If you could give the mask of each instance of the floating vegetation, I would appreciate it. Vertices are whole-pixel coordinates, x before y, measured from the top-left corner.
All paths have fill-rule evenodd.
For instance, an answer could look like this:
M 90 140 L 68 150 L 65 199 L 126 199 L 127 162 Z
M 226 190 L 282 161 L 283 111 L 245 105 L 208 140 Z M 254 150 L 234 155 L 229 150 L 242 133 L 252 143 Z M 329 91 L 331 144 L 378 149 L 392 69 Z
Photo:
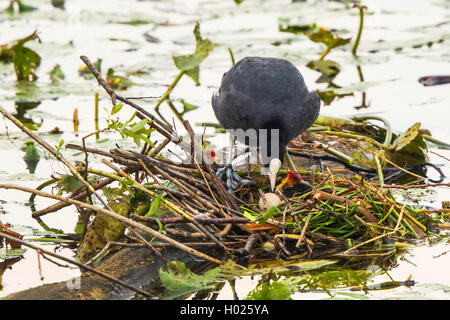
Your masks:
M 49 77 L 52 82 L 52 83 L 56 83 L 60 81 L 65 79 L 65 76 L 59 64 L 56 64 L 52 70 L 48 72 L 49 76 Z
M 8 63 L 11 62 L 13 63 L 15 73 L 18 81 L 33 81 L 37 80 L 37 75 L 36 77 L 35 71 L 39 66 L 41 62 L 41 57 L 33 50 L 24 46 L 28 41 L 36 40 L 40 41 L 36 30 L 32 34 L 22 39 L 16 40 L 11 45 L 5 44 L 0 46 L 0 62 Z

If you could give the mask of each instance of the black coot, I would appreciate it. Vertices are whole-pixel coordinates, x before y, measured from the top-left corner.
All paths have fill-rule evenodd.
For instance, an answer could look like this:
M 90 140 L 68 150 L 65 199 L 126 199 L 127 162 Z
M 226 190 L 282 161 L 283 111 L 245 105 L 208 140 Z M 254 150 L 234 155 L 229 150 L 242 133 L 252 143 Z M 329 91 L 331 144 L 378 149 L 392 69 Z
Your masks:
M 319 115 L 320 105 L 320 99 L 316 92 L 309 92 L 300 72 L 293 64 L 286 60 L 274 58 L 252 57 L 246 57 L 238 62 L 227 72 L 223 76 L 221 85 L 218 92 L 212 96 L 212 106 L 219 123 L 226 129 L 230 130 L 233 145 L 235 138 L 252 147 L 258 147 L 260 151 L 260 158 L 264 166 L 269 168 L 268 172 L 270 176 L 272 188 L 274 187 L 276 174 L 286 153 L 286 147 L 289 142 L 310 127 Z M 217 174 L 222 178 L 226 175 L 229 192 L 237 188 L 239 183 L 246 183 L 250 181 L 240 179 L 231 166 L 232 154 L 231 149 L 226 166 L 218 170 Z M 247 135 L 232 133 L 241 128 Z M 256 145 L 250 137 L 252 133 L 256 133 Z

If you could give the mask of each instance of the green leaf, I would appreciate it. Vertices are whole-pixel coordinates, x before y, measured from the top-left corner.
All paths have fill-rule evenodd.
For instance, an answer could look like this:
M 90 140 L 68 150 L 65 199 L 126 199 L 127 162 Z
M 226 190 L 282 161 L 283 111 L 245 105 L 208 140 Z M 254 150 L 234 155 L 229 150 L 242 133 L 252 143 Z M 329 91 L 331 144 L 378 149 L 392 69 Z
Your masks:
M 245 300 L 290 300 L 291 292 L 291 288 L 287 284 L 280 282 L 263 283 L 250 292 Z
M 65 1 L 66 0 L 51 0 L 52 5 L 57 8 L 64 9 Z
M 402 134 L 396 138 L 393 144 L 393 149 L 388 155 L 391 161 L 401 166 L 407 165 L 411 165 L 422 164 L 428 160 L 427 151 L 427 147 L 423 137 L 420 133 L 420 123 L 416 123 Z
M 339 261 L 336 260 L 323 259 L 319 260 L 290 260 L 286 261 L 282 260 L 275 260 L 262 263 L 248 268 L 246 272 L 247 275 L 257 275 L 270 273 L 277 274 L 297 272 L 304 271 L 309 271 L 317 269 L 330 265 L 335 264 Z
M 134 85 L 135 83 L 127 78 L 122 76 L 115 75 L 114 69 L 110 68 L 109 68 L 106 75 L 106 80 L 108 84 L 109 84 L 111 88 L 119 90 L 125 90 Z
M 172 57 L 175 64 L 178 69 L 185 72 L 188 76 L 192 78 L 197 85 L 199 85 L 199 66 L 202 62 L 209 54 L 214 48 L 215 44 L 209 40 L 201 37 L 199 24 L 197 21 L 193 32 L 195 36 L 196 42 L 196 49 L 193 54 L 185 55 L 174 56 Z
M 18 5 L 18 9 L 19 13 L 28 12 L 32 11 L 37 10 L 37 8 L 24 4 L 23 4 L 21 0 L 10 0 L 10 5 L 4 10 L 12 15 L 14 12 L 14 3 L 17 3 Z
M 352 38 L 342 38 L 338 35 L 330 31 L 323 27 L 320 27 L 315 24 L 309 25 L 285 25 L 287 26 L 279 25 L 279 31 L 284 32 L 288 32 L 296 34 L 303 34 L 307 36 L 312 41 L 325 44 L 329 50 L 341 46 L 348 44 Z
M 190 104 L 183 100 L 181 100 L 181 102 L 183 105 L 183 111 L 181 112 L 181 116 L 182 116 L 187 113 L 194 110 L 198 109 L 200 107 Z
M 159 194 L 152 202 L 148 212 L 144 215 L 147 217 L 152 217 L 156 215 L 157 210 L 161 207 L 162 199 L 162 194 Z
M 84 185 L 79 181 L 79 179 L 78 178 L 72 175 L 62 175 L 58 183 L 58 185 L 62 191 L 69 193 L 74 191 L 78 189 Z
M 37 77 L 34 72 L 39 66 L 41 62 L 40 56 L 34 51 L 24 46 L 26 42 L 36 39 L 39 39 L 36 30 L 32 34 L 22 39 L 16 41 L 16 43 L 11 47 L 9 52 L 11 60 L 14 65 L 14 70 L 18 81 L 24 80 L 29 81 L 29 80 L 34 81 L 38 78 Z
M 269 219 L 277 212 L 279 212 L 279 211 L 276 206 L 271 206 L 264 214 L 261 222 L 264 223 Z
M 393 148 L 397 151 L 403 148 L 409 144 L 418 136 L 421 123 L 415 123 L 413 126 L 408 129 L 395 140 L 393 144 Z
M 93 79 L 94 77 L 87 66 L 86 65 L 82 65 L 79 69 L 78 71 L 79 75 L 86 79 Z M 94 67 L 100 72 L 101 72 L 101 69 L 102 59 L 98 58 L 93 64 Z
M 52 83 L 54 83 L 59 82 L 57 81 L 61 80 L 65 79 L 65 76 L 61 69 L 59 64 L 56 64 L 52 70 L 48 73 L 50 77 L 50 81 L 51 79 Z
M 184 263 L 176 261 L 172 261 L 167 264 L 167 271 L 160 267 L 159 273 L 160 279 L 162 284 L 171 296 L 177 296 L 202 290 L 210 290 L 215 288 L 214 284 L 217 282 L 220 274 L 220 268 L 215 268 L 208 271 L 202 275 L 198 275 L 189 270 Z
M 118 104 L 114 106 L 113 107 L 111 113 L 111 115 L 113 115 L 117 113 L 122 109 L 123 105 L 124 104 Z
M 23 158 L 25 160 L 36 160 L 40 159 L 40 156 L 38 151 L 36 147 L 35 146 L 34 141 L 29 140 L 31 141 L 25 141 L 26 148 L 26 152 Z
M 340 65 L 336 62 L 331 60 L 316 60 L 314 61 L 310 61 L 307 65 L 307 67 L 313 70 L 317 71 L 321 73 L 321 76 L 315 81 L 318 83 L 329 83 L 333 81 L 333 80 L 337 75 L 340 71 L 341 69 Z
M 144 128 L 145 126 L 149 121 L 148 119 L 142 119 L 142 120 L 138 122 L 131 126 L 128 130 L 134 133 L 135 133 Z
M 1 261 L 14 258 L 17 257 L 23 256 L 23 255 L 26 251 L 26 249 L 20 249 L 22 248 L 14 249 L 0 248 L 0 261 Z
M 324 103 L 326 105 L 328 105 L 337 98 L 339 99 L 340 98 L 347 96 L 353 96 L 354 94 L 350 92 L 351 93 L 339 93 L 331 89 L 330 91 L 329 88 L 326 90 L 321 90 L 317 91 L 318 94 L 320 98 Z

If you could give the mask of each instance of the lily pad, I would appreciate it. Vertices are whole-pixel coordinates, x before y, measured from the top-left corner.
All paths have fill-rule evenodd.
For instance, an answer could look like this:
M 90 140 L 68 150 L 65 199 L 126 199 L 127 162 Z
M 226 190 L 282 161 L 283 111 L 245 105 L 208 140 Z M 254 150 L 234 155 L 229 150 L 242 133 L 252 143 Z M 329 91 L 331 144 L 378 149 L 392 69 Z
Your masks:
M 390 160 L 399 165 L 412 165 L 421 164 L 427 161 L 428 158 L 427 153 L 427 146 L 422 135 L 420 131 L 420 123 L 416 123 L 402 134 L 398 137 L 396 139 L 393 144 L 393 150 L 389 152 L 389 156 Z
M 115 75 L 115 71 L 111 68 L 109 68 L 106 75 L 106 79 L 107 83 L 111 86 L 111 88 L 119 90 L 125 90 L 135 84 L 135 83 L 128 79 L 128 78 L 121 76 Z
M 312 41 L 325 44 L 328 50 L 330 50 L 337 47 L 346 45 L 350 42 L 351 38 L 342 38 L 335 33 L 323 27 L 319 27 L 315 23 L 310 25 L 279 25 L 279 31 L 284 32 L 288 32 L 296 34 L 303 34 L 307 36 Z
M 61 69 L 60 65 L 58 64 L 56 64 L 52 70 L 48 73 L 51 81 L 53 82 L 51 83 L 55 83 L 61 80 L 65 79 L 65 76 Z
M 321 73 L 321 76 L 315 81 L 318 83 L 331 83 L 340 71 L 341 69 L 340 65 L 336 62 L 331 60 L 316 60 L 314 61 L 310 61 L 307 65 L 307 67 L 313 70 L 317 71 Z

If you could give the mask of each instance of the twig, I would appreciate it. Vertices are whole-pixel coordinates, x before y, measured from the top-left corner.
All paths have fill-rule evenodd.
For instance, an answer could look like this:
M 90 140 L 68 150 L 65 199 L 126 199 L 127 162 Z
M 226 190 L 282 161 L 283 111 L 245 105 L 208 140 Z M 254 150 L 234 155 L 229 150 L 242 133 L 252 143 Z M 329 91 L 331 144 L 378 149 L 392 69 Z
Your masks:
M 167 200 L 162 198 L 162 202 L 166 204 L 169 208 L 174 210 L 176 213 L 180 214 L 189 220 L 208 237 L 214 242 L 215 242 L 224 249 L 229 250 L 219 240 L 201 225 L 197 221 L 193 220 L 191 216 Z M 125 173 L 116 167 L 111 163 L 103 159 L 102 162 L 117 172 L 121 175 L 133 181 L 135 187 L 138 186 L 140 191 L 146 189 L 145 187 L 133 179 Z M 147 189 L 154 197 L 156 196 L 154 193 Z
M 0 184 L 0 188 L 7 189 L 12 189 L 19 190 L 30 193 L 36 193 L 37 195 L 58 200 L 67 202 L 71 204 L 77 205 L 84 208 L 95 211 L 99 213 L 103 213 L 109 216 L 127 224 L 135 227 L 140 230 L 148 233 L 153 236 L 169 243 L 181 250 L 182 250 L 198 257 L 218 264 L 222 264 L 222 261 L 213 258 L 209 256 L 198 251 L 188 247 L 150 228 L 118 214 L 112 211 L 95 206 L 87 204 L 83 202 L 71 199 L 66 198 L 48 193 L 25 187 L 8 184 Z
M 12 115 L 6 111 L 3 107 L 0 106 L 0 112 L 6 117 L 10 120 L 19 128 L 25 133 L 42 146 L 60 161 L 65 165 L 66 165 L 71 172 L 88 190 L 94 194 L 97 199 L 102 203 L 104 207 L 111 211 L 113 211 L 94 189 L 78 172 L 75 167 L 45 141 L 41 139 L 38 135 L 34 133 L 30 130 L 21 122 Z
M 218 218 L 202 217 L 194 216 L 193 219 L 198 222 L 204 224 L 212 224 L 217 225 L 230 224 L 245 224 L 251 221 L 246 218 L 238 217 Z M 131 218 L 139 221 L 153 223 L 157 223 L 158 220 L 161 224 L 186 223 L 191 223 L 191 221 L 183 217 L 163 218 L 143 217 L 145 216 L 132 215 Z
M 356 245 L 348 249 L 342 253 L 342 255 L 346 255 L 348 252 L 352 251 L 357 248 L 367 244 L 374 241 L 382 238 L 386 236 L 395 234 L 397 231 L 400 225 L 403 218 L 403 215 L 406 204 L 404 204 L 401 210 L 398 218 L 397 223 L 393 231 L 386 233 L 380 235 L 363 242 Z
M 321 198 L 328 199 L 340 202 L 348 203 L 349 205 L 353 205 L 355 202 L 342 197 L 327 193 L 328 192 L 320 191 L 315 191 L 311 194 L 314 196 L 315 195 L 319 196 L 319 200 Z M 360 205 L 358 205 L 357 208 L 358 212 L 359 212 L 365 216 L 370 222 L 374 222 L 377 223 L 378 221 L 376 217 L 368 210 Z
M 303 227 L 299 238 L 298 239 L 297 244 L 296 242 L 296 247 L 299 248 L 306 232 L 308 225 L 312 215 L 312 213 L 310 213 L 307 218 Z
M 154 254 L 166 263 L 170 262 L 169 261 L 169 260 L 162 255 L 161 252 L 160 252 L 154 248 L 152 244 L 149 243 L 140 233 L 136 231 L 132 228 L 130 228 L 130 231 L 143 243 L 145 247 L 149 248 Z

